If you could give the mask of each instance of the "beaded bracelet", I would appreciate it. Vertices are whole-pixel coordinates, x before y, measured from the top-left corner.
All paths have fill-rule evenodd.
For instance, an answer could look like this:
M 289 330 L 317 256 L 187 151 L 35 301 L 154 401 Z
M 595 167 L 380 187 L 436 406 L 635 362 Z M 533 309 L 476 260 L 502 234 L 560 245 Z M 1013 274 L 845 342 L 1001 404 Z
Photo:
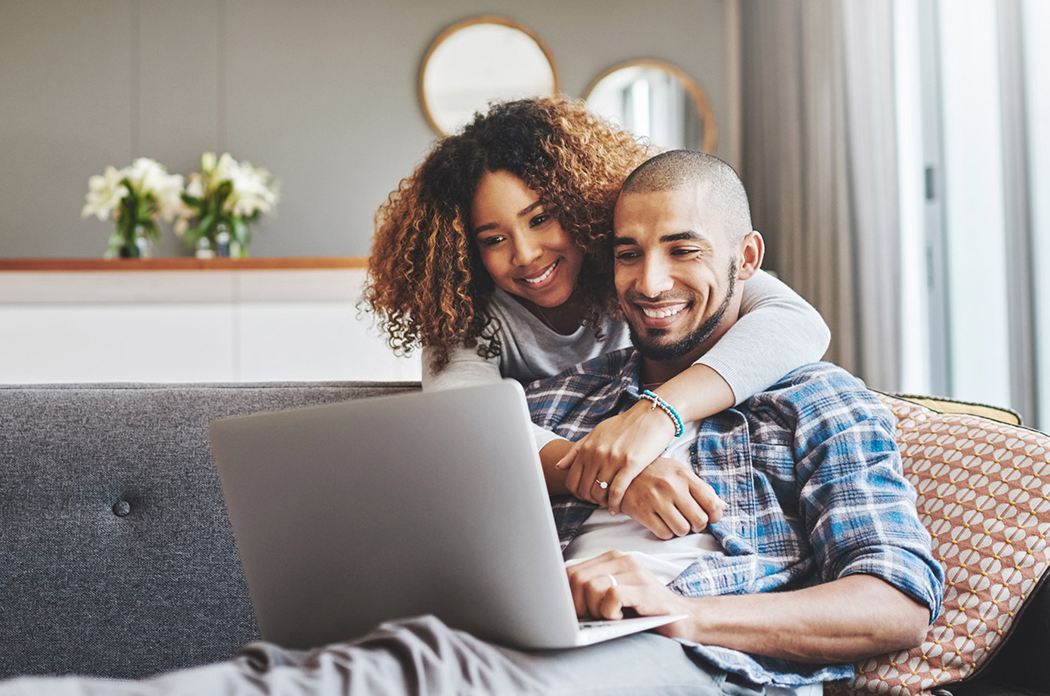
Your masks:
M 684 433 L 684 428 L 682 420 L 680 416 L 674 408 L 658 395 L 648 389 L 640 393 L 640 397 L 653 403 L 651 410 L 659 408 L 674 422 L 675 428 L 675 438 L 680 436 Z

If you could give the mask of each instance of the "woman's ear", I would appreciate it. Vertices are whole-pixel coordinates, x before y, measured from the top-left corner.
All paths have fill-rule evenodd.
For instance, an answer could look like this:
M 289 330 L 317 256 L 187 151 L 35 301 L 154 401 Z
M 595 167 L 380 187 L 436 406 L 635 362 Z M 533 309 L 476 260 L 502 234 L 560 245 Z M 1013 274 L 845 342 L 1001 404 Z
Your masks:
M 741 240 L 739 248 L 737 280 L 745 280 L 751 277 L 761 268 L 761 264 L 764 257 L 764 241 L 760 233 L 756 230 L 752 230 Z

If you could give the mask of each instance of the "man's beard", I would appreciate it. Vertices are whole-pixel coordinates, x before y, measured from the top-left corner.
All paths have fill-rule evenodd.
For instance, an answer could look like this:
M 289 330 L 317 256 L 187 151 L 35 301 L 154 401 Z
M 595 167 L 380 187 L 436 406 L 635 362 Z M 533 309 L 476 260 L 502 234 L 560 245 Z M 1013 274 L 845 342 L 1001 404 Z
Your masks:
M 689 354 L 708 340 L 723 320 L 734 295 L 737 270 L 735 260 L 730 265 L 728 279 L 728 290 L 724 300 L 717 310 L 696 329 L 679 341 L 669 344 L 650 344 L 645 341 L 632 323 L 628 322 L 630 337 L 633 344 L 645 358 L 660 362 L 676 359 Z M 660 337 L 667 333 L 667 329 L 646 329 L 648 337 Z

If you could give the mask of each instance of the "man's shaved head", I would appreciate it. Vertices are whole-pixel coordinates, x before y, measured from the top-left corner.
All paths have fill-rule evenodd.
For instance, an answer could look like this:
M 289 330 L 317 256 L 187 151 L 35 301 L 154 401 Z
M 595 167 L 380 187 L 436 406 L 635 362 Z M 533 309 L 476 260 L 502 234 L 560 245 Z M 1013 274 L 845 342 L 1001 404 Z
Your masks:
M 678 190 L 691 186 L 698 186 L 707 192 L 706 204 L 712 207 L 710 212 L 723 222 L 731 240 L 738 241 L 753 230 L 748 199 L 742 183 L 733 168 L 721 159 L 701 152 L 686 150 L 673 150 L 655 156 L 638 167 L 624 182 L 620 195 Z

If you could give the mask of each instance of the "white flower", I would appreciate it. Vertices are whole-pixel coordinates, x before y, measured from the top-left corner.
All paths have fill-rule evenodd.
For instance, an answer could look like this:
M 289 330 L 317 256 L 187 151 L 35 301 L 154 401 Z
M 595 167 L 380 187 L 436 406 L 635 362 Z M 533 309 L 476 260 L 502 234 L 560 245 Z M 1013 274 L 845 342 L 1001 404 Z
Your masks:
M 209 177 L 213 186 L 225 181 L 232 181 L 238 174 L 239 166 L 229 153 L 224 153 L 219 159 L 217 164 L 210 170 Z
M 206 175 L 210 174 L 216 167 L 216 156 L 214 152 L 204 152 L 201 157 L 201 164 L 202 172 Z
M 244 161 L 233 172 L 233 189 L 224 206 L 227 211 L 237 216 L 248 217 L 258 212 L 263 213 L 270 213 L 278 200 L 277 190 L 269 184 L 270 174 L 265 168 L 254 168 L 250 162 Z
M 205 194 L 203 179 L 202 175 L 199 173 L 194 173 L 190 175 L 188 184 L 186 186 L 186 194 L 194 198 L 203 198 Z
M 166 172 L 162 166 L 153 159 L 144 157 L 136 159 L 132 166 L 125 170 L 127 178 L 138 192 L 143 194 L 155 191 L 161 185 L 163 178 L 167 176 Z
M 181 175 L 164 175 L 160 186 L 154 192 L 155 199 L 160 217 L 167 222 L 172 222 L 175 218 L 192 212 L 181 199 L 181 194 L 183 190 L 183 179 Z
M 89 178 L 89 191 L 86 197 L 86 203 L 82 211 L 82 217 L 86 218 L 93 214 L 100 220 L 106 220 L 120 203 L 122 199 L 130 193 L 126 186 L 121 183 L 124 176 L 124 170 L 117 171 L 113 166 L 106 166 L 103 175 L 94 175 Z

